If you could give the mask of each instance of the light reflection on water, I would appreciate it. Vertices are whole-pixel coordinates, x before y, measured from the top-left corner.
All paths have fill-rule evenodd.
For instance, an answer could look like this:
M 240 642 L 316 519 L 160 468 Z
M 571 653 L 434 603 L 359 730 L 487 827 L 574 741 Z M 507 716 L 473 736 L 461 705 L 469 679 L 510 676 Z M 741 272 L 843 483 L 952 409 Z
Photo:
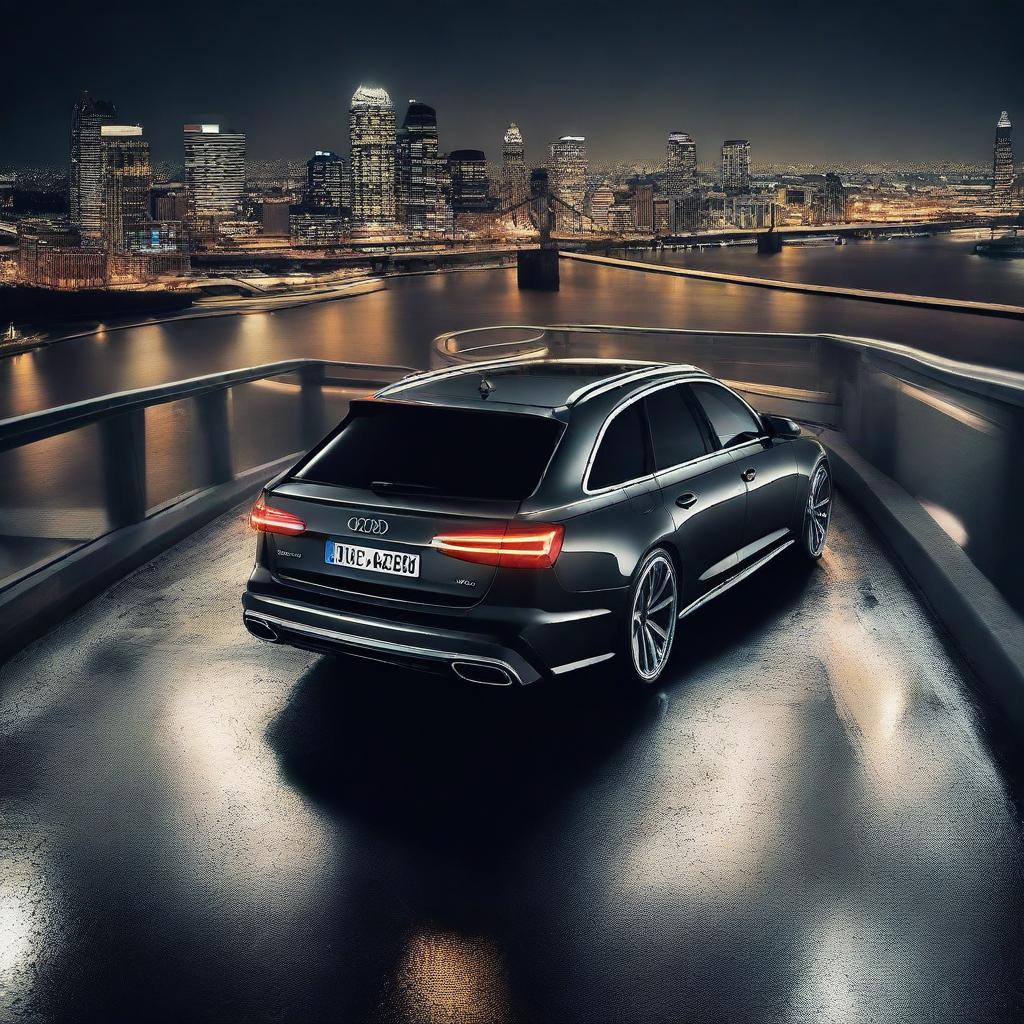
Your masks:
M 955 314 L 649 275 L 562 261 L 559 293 L 519 292 L 512 270 L 466 271 L 389 280 L 386 290 L 367 295 L 266 313 L 187 320 L 108 332 L 104 341 L 89 337 L 57 344 L 20 357 L 0 359 L 0 418 L 89 396 L 290 358 L 305 357 L 428 366 L 430 340 L 445 331 L 502 323 L 603 323 L 722 330 L 843 333 L 908 342 L 946 354 L 1006 365 L 1022 365 L 1020 321 Z M 919 249 L 909 258 L 921 262 Z
M 975 255 L 974 246 L 989 235 L 988 231 L 968 235 L 942 234 L 923 239 L 853 240 L 842 246 L 784 247 L 781 252 L 770 256 L 759 255 L 753 247 L 713 247 L 700 250 L 682 250 L 651 253 L 628 251 L 627 257 L 700 270 L 818 284 L 1012 304 L 1024 304 L 1024 260 L 1000 260 Z

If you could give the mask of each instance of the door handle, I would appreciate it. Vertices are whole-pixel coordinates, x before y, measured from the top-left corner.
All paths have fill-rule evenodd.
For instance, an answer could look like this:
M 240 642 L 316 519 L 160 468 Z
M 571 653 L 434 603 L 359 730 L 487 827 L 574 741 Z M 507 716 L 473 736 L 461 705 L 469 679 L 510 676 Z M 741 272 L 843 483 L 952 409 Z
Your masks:
M 678 496 L 675 501 L 676 505 L 681 508 L 689 508 L 697 502 L 698 496 L 691 492 L 687 492 Z
M 741 476 L 744 481 L 748 483 L 753 481 L 756 476 L 756 470 L 753 468 L 748 468 L 742 472 Z

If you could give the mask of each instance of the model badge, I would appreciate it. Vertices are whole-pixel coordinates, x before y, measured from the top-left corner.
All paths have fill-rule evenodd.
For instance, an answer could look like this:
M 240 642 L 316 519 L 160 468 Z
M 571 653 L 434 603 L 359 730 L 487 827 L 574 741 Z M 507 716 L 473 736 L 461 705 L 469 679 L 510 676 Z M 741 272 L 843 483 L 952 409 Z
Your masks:
M 347 523 L 348 529 L 354 532 L 382 536 L 386 534 L 389 529 L 389 525 L 386 521 L 382 519 L 362 517 L 351 517 Z
M 470 587 L 477 587 L 477 582 L 463 578 L 457 578 L 453 581 L 457 584 Z

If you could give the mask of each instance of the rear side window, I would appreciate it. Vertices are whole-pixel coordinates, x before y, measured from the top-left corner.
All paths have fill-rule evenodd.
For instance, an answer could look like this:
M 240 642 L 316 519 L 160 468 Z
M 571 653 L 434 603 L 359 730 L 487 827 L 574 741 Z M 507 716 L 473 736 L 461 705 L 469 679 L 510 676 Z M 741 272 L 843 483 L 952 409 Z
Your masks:
M 659 471 L 675 466 L 706 454 L 706 447 L 702 431 L 687 401 L 684 387 L 674 386 L 660 389 L 647 396 L 646 401 L 654 450 L 655 466 Z
M 727 447 L 745 439 L 745 435 L 751 437 L 761 435 L 761 426 L 743 402 L 725 388 L 715 384 L 697 383 L 692 385 L 692 391 L 700 403 L 722 447 Z
M 619 484 L 644 476 L 648 472 L 647 441 L 647 426 L 641 401 L 635 401 L 612 419 L 603 436 L 591 469 L 588 481 L 589 489 L 594 490 Z
M 565 427 L 559 421 L 539 416 L 372 401 L 353 401 L 349 416 L 297 474 L 296 478 L 324 484 L 365 489 L 374 487 L 383 492 L 469 498 L 519 500 L 528 497 L 537 487 Z

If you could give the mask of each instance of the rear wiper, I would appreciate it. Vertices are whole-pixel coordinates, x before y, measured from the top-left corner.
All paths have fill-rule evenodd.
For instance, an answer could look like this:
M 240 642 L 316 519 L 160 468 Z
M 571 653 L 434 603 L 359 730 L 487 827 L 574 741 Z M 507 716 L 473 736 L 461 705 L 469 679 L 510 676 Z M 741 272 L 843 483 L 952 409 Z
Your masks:
M 396 481 L 384 481 L 379 480 L 371 482 L 370 489 L 377 493 L 431 494 L 435 495 L 440 493 L 440 489 L 434 486 Z

